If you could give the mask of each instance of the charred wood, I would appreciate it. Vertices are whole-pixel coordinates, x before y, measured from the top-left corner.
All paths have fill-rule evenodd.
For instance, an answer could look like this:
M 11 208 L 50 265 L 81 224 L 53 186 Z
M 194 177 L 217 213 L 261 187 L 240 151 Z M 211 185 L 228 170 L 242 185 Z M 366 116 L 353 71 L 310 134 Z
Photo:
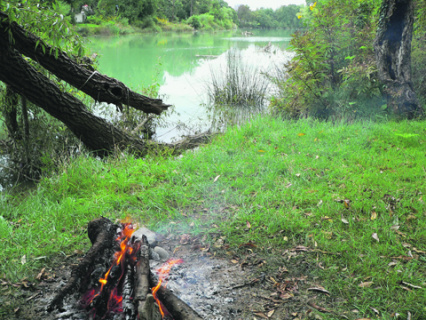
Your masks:
M 123 290 L 123 312 L 125 320 L 135 320 L 137 317 L 137 311 L 135 307 L 134 300 L 134 292 L 135 272 L 135 268 L 132 263 L 128 263 L 124 281 Z
M 89 273 L 89 269 L 94 263 L 96 257 L 103 254 L 103 251 L 110 247 L 114 239 L 117 227 L 108 219 L 104 218 L 100 218 L 90 222 L 88 226 L 88 236 L 92 243 L 92 246 L 81 262 L 72 270 L 70 279 L 66 285 L 56 295 L 49 304 L 47 310 L 51 311 L 55 308 L 61 305 L 66 296 L 79 288 L 81 280 Z
M 146 308 L 145 304 L 147 303 L 147 296 L 150 291 L 149 280 L 150 271 L 149 258 L 149 245 L 146 235 L 142 235 L 141 244 L 138 260 L 136 267 L 135 295 L 135 303 L 136 301 L 139 314 L 142 320 L 148 317 L 143 313 Z

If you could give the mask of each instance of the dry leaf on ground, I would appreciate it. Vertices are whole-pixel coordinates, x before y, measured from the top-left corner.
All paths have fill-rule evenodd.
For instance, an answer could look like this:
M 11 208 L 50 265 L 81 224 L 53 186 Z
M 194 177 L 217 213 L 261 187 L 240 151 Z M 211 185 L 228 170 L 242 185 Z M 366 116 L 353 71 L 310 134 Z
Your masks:
M 371 286 L 373 283 L 374 282 L 363 282 L 359 284 L 359 287 L 367 288 Z

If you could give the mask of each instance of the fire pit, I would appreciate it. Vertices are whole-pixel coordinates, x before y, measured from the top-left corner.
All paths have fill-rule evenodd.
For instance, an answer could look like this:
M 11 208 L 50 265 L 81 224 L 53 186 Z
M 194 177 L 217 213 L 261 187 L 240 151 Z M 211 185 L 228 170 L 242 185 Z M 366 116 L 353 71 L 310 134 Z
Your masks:
M 169 259 L 157 272 L 158 278 L 151 271 L 149 258 L 156 254 L 149 245 L 147 235 L 139 233 L 139 238 L 134 232 L 134 227 L 132 223 L 126 223 L 114 224 L 106 218 L 100 218 L 88 223 L 88 234 L 92 246 L 80 263 L 73 269 L 69 281 L 55 296 L 48 305 L 48 311 L 59 310 L 57 319 L 97 319 L 113 320 L 124 319 L 129 320 L 186 319 L 191 320 L 202 319 L 201 316 L 164 286 L 162 284 L 167 281 L 168 274 L 174 265 L 182 263 L 182 259 Z M 64 303 L 66 298 L 77 293 L 81 297 L 70 303 Z

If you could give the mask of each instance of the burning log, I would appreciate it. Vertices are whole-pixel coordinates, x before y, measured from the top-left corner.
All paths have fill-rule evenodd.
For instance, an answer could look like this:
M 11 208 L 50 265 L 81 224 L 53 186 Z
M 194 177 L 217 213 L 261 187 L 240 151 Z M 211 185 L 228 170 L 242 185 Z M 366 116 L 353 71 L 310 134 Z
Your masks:
M 80 311 L 66 311 L 61 308 L 60 319 L 76 316 L 80 318 L 86 314 L 88 319 L 131 320 L 182 320 L 198 320 L 202 319 L 198 314 L 169 290 L 161 287 L 161 283 L 167 275 L 173 265 L 182 261 L 174 260 L 165 264 L 163 268 L 157 286 L 151 273 L 149 261 L 151 252 L 146 235 L 139 238 L 133 235 L 133 225 L 129 223 L 116 225 L 106 218 L 100 218 L 89 223 L 88 233 L 92 246 L 86 255 L 72 272 L 68 283 L 51 301 L 47 310 L 50 311 L 61 306 L 65 298 L 72 293 L 77 293 L 81 299 L 78 305 Z
M 175 320 L 201 320 L 204 319 L 187 304 L 175 295 L 168 289 L 165 287 L 160 287 L 157 293 L 160 301 L 164 304 L 169 312 L 173 315 Z M 150 282 L 151 284 L 155 283 L 154 277 L 150 277 Z
M 136 273 L 135 296 L 135 300 L 138 305 L 138 312 L 142 320 L 149 319 L 152 313 L 151 308 L 148 308 L 148 305 L 153 305 L 152 298 L 147 301 L 147 297 L 150 291 L 149 280 L 150 269 L 149 262 L 149 244 L 146 236 L 142 235 L 140 252 L 140 256 L 136 266 Z
M 201 320 L 204 319 L 187 304 L 175 295 L 168 289 L 165 287 L 160 287 L 157 293 L 160 301 L 164 304 L 169 312 L 173 315 L 175 320 Z M 155 280 L 153 276 L 151 276 L 150 279 L 151 284 L 155 283 Z
M 135 278 L 135 267 L 128 263 L 125 277 L 123 289 L 123 313 L 125 317 L 125 320 L 135 320 L 137 316 L 137 311 L 133 302 L 133 286 Z
M 79 287 L 81 282 L 86 276 L 91 265 L 93 265 L 96 258 L 103 255 L 104 251 L 110 247 L 116 232 L 117 228 L 110 220 L 103 217 L 92 221 L 88 224 L 88 234 L 90 241 L 91 239 L 92 246 L 84 258 L 73 270 L 70 278 L 67 284 L 52 300 L 48 306 L 47 310 L 51 311 L 60 305 L 65 297 L 70 294 Z

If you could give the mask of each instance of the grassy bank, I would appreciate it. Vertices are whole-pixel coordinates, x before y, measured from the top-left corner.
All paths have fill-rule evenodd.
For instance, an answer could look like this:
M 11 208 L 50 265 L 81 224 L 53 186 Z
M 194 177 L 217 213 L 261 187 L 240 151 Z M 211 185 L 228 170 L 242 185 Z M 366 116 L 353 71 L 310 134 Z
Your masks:
M 155 156 L 143 160 L 124 155 L 102 161 L 84 155 L 68 163 L 58 175 L 45 179 L 30 193 L 10 195 L 2 194 L 0 200 L 0 217 L 1 254 L 0 278 L 15 284 L 26 278 L 33 280 L 39 271 L 58 257 L 71 254 L 76 250 L 86 251 L 90 245 L 86 235 L 86 224 L 100 215 L 113 219 L 129 216 L 157 231 L 173 230 L 177 233 L 203 233 L 212 242 L 214 250 L 237 258 L 249 249 L 266 262 L 258 270 L 267 274 L 287 263 L 282 253 L 299 245 L 316 251 L 305 258 L 311 266 L 307 275 L 329 291 L 334 313 L 322 314 L 323 319 L 337 319 L 336 314 L 344 314 L 348 319 L 375 318 L 377 311 L 382 319 L 394 319 L 397 312 L 406 320 L 409 311 L 413 319 L 426 319 L 426 218 L 425 194 L 426 190 L 426 122 L 332 124 L 305 120 L 294 122 L 260 118 L 240 128 L 234 128 L 208 145 L 177 159 Z

